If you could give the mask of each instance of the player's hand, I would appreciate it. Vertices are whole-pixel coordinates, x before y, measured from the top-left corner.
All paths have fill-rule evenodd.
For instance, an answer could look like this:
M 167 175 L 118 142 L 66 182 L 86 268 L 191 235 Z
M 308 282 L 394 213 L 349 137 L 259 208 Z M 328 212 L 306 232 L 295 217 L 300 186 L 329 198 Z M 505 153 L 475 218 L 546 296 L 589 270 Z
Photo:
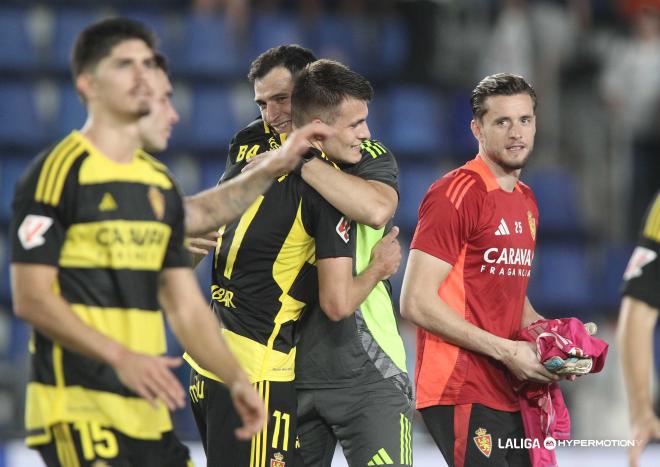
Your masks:
M 323 123 L 319 122 L 313 122 L 293 131 L 287 138 L 285 142 L 280 148 L 270 151 L 271 155 L 264 160 L 261 164 L 268 165 L 274 177 L 295 170 L 302 162 L 302 156 L 306 154 L 312 146 L 310 142 L 317 141 L 322 141 L 334 135 L 336 130 Z
M 263 402 L 252 385 L 247 381 L 238 381 L 231 386 L 231 396 L 235 407 L 243 423 L 243 425 L 235 430 L 236 437 L 240 440 L 248 440 L 261 431 L 265 421 L 265 410 Z
M 170 369 L 181 365 L 183 361 L 179 358 L 164 356 L 153 356 L 127 351 L 113 366 L 120 380 L 123 384 L 137 394 L 145 399 L 154 407 L 158 406 L 157 400 L 161 401 L 171 410 L 184 407 L 186 394 L 180 383 Z
M 628 452 L 629 466 L 632 467 L 639 467 L 639 459 L 647 444 L 652 440 L 660 440 L 660 420 L 651 410 L 647 414 L 632 421 L 632 439 L 636 441 L 635 445 L 629 448 Z
M 253 169 L 260 165 L 265 159 L 267 157 L 271 155 L 271 151 L 266 151 L 255 156 L 251 158 L 243 168 L 240 172 L 245 172 Z M 285 172 L 279 175 L 283 175 L 287 172 Z
M 398 269 L 402 258 L 400 245 L 397 239 L 399 228 L 395 226 L 372 248 L 371 263 L 372 267 L 377 268 L 380 272 L 379 274 L 382 280 L 386 279 L 393 275 Z
M 220 236 L 219 232 L 216 231 L 212 231 L 201 237 L 187 237 L 185 243 L 186 249 L 193 254 L 205 256 L 214 251 L 217 244 L 217 240 Z
M 536 352 L 536 347 L 534 343 L 523 341 L 512 341 L 512 346 L 510 354 L 502 360 L 509 370 L 520 380 L 548 384 L 559 380 L 560 377 L 548 371 L 541 363 L 538 359 Z

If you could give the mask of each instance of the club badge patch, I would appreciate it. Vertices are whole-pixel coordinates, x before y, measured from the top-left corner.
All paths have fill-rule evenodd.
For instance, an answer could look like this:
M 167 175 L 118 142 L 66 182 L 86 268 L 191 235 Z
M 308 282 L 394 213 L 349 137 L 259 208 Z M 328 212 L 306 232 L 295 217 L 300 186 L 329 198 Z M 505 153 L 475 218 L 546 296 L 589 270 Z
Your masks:
M 17 232 L 19 240 L 24 249 L 27 250 L 43 245 L 46 241 L 44 235 L 46 233 L 53 223 L 53 219 L 47 216 L 35 215 L 30 214 L 25 217 Z
M 527 213 L 528 221 L 530 229 L 530 233 L 534 241 L 536 238 L 536 220 L 533 216 L 530 210 Z
M 480 428 L 475 431 L 476 436 L 473 439 L 478 449 L 488 458 L 489 458 L 492 452 L 492 439 L 490 434 L 487 434 L 487 430 L 483 428 Z
M 282 453 L 278 452 L 276 452 L 270 460 L 270 467 L 285 467 L 286 462 L 282 460 L 285 458 L 284 457 Z

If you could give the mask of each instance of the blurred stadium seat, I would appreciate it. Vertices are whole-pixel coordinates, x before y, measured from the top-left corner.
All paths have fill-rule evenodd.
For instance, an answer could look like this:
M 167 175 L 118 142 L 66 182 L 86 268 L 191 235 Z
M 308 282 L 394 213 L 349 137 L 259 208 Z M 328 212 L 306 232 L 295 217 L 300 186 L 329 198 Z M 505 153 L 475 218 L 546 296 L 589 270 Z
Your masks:
M 439 95 L 432 90 L 421 86 L 409 86 L 405 85 L 393 88 L 390 92 L 390 111 L 389 115 L 390 119 L 389 131 L 390 143 L 398 153 L 405 153 L 422 157 L 430 161 L 446 156 L 448 149 L 448 139 L 445 133 L 445 104 Z
M 64 8 L 59 8 L 55 10 L 55 16 L 50 65 L 53 69 L 63 71 L 69 69 L 71 52 L 77 35 L 86 27 L 91 23 L 101 18 L 101 14 L 97 10 L 86 9 Z
M 31 83 L 15 82 L 3 82 L 0 88 L 0 122 L 0 145 L 19 146 L 31 146 L 40 144 L 44 135 L 44 126 L 39 117 L 37 106 L 37 89 Z
M 524 182 L 528 184 L 533 190 L 538 203 L 539 211 L 539 236 L 544 237 L 551 237 L 555 239 L 570 240 L 581 240 L 584 233 L 585 222 L 580 213 L 580 201 L 577 191 L 576 181 L 573 175 L 563 170 L 556 169 L 538 172 L 524 178 Z
M 0 69 L 5 71 L 26 70 L 31 70 L 35 68 L 38 62 L 38 54 L 33 39 L 30 35 L 28 27 L 28 10 L 20 8 L 6 8 L 4 7 L 0 9 Z
M 255 17 L 250 28 L 252 36 L 251 41 L 252 46 L 250 57 L 256 58 L 261 53 L 272 47 L 287 44 L 297 44 L 305 46 L 304 39 L 300 26 L 298 17 L 289 14 L 277 13 L 256 13 Z
M 403 230 L 412 234 L 417 223 L 419 206 L 424 196 L 432 184 L 442 175 L 439 169 L 435 169 L 426 165 L 408 165 L 400 171 L 399 180 L 400 199 L 397 211 L 395 215 L 395 224 L 399 226 Z
M 67 135 L 74 129 L 80 129 L 86 121 L 86 111 L 84 106 L 73 85 L 68 82 L 64 82 L 59 86 L 58 93 L 58 103 L 55 118 L 50 133 L 53 141 L 60 139 Z
M 6 154 L 2 154 L 2 158 L 0 161 L 0 223 L 5 223 L 9 221 L 11 214 L 11 203 L 13 199 L 16 184 L 27 168 L 31 160 L 31 156 L 15 156 Z
M 202 74 L 213 74 L 215 79 L 218 75 L 227 75 L 231 76 L 246 73 L 249 63 L 246 56 L 225 17 L 218 15 L 211 16 L 189 15 L 184 18 L 184 29 L 181 54 L 171 61 L 174 69 L 184 72 Z
M 591 303 L 593 278 L 591 274 L 587 256 L 585 249 L 576 245 L 554 244 L 548 242 L 537 247 L 533 263 L 534 267 L 530 281 L 529 292 L 530 300 L 539 313 L 548 317 L 563 316 L 575 316 L 583 320 L 587 319 L 591 316 L 592 310 Z
M 234 117 L 231 97 L 229 91 L 221 87 L 199 86 L 193 90 L 192 107 L 190 121 L 185 133 L 186 143 L 193 147 L 201 149 L 218 149 L 224 152 L 233 135 L 238 128 Z

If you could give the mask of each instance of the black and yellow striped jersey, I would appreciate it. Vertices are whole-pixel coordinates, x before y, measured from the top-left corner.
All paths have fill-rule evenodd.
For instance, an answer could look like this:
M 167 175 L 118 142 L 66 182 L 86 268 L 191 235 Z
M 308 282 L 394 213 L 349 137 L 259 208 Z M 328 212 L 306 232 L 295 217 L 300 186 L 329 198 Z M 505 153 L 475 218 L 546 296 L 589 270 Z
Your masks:
M 660 251 L 660 190 L 656 195 L 654 200 L 649 207 L 645 216 L 637 244 L 630 259 L 624 275 L 623 294 L 640 300 L 655 308 L 660 308 Z
M 183 207 L 180 193 L 166 167 L 142 151 L 138 151 L 131 163 L 119 164 L 104 156 L 81 134 L 75 131 L 52 148 L 36 158 L 18 184 L 12 208 L 12 262 L 58 266 L 58 293 L 70 303 L 72 311 L 89 325 L 135 351 L 152 355 L 165 354 L 166 346 L 163 318 L 157 299 L 158 274 L 163 268 L 189 266 L 189 258 L 183 246 Z M 111 426 L 131 437 L 142 439 L 159 439 L 161 433 L 173 429 L 165 406 L 155 408 L 124 386 L 110 366 L 68 350 L 35 330 L 30 346 L 32 371 L 27 390 L 26 425 L 29 432 L 28 443 L 34 445 L 48 442 L 46 427 L 59 422 L 91 421 Z
M 304 310 L 318 301 L 318 283 L 315 265 L 317 259 L 336 257 L 351 257 L 353 241 L 349 221 L 295 174 L 279 177 L 264 195 L 259 197 L 240 219 L 221 228 L 213 259 L 211 288 L 213 307 L 223 326 L 223 335 L 253 382 L 265 380 L 276 381 L 290 381 L 294 379 L 294 369 L 297 322 Z M 230 152 L 230 165 L 222 180 L 227 180 L 240 172 L 247 159 L 237 160 L 241 153 L 241 147 L 270 147 L 274 136 L 279 140 L 279 135 L 265 132 L 263 124 L 253 123 L 236 136 Z M 201 367 L 187 354 L 186 359 L 200 374 L 218 380 L 219 378 Z

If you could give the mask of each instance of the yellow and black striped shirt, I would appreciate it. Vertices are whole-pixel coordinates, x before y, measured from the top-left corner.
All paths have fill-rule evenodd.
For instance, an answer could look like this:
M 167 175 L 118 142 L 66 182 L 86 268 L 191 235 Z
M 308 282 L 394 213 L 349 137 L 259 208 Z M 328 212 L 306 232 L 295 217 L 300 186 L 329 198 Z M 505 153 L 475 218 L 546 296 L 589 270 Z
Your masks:
M 130 164 L 115 163 L 103 155 L 81 134 L 75 131 L 35 160 L 17 186 L 13 207 L 12 230 L 12 262 L 58 266 L 58 293 L 70 303 L 73 311 L 87 324 L 135 351 L 153 355 L 163 354 L 166 350 L 163 320 L 157 298 L 158 273 L 164 268 L 188 266 L 188 258 L 183 246 L 183 209 L 181 196 L 166 167 L 145 153 L 138 151 Z M 123 386 L 110 366 L 68 350 L 35 330 L 31 344 L 32 372 L 27 390 L 26 427 L 29 433 L 28 443 L 33 445 L 48 442 L 45 428 L 59 422 L 92 421 L 111 426 L 131 437 L 142 439 L 157 439 L 172 427 L 166 407 L 155 408 Z
M 315 264 L 317 259 L 336 257 L 352 257 L 353 241 L 346 219 L 297 175 L 292 174 L 279 178 L 264 195 L 259 197 L 240 219 L 221 228 L 213 260 L 211 292 L 214 310 L 223 324 L 223 335 L 253 382 L 265 380 L 274 381 L 292 381 L 294 377 L 296 330 L 301 313 L 318 300 L 318 284 Z M 273 135 L 260 119 L 237 134 L 232 145 L 224 181 L 238 174 L 246 161 L 245 155 L 241 158 L 241 147 L 256 153 L 272 148 L 273 141 L 279 140 L 279 135 Z M 208 372 L 186 355 L 186 359 L 200 374 L 218 380 L 217 376 Z
M 624 274 L 623 294 L 643 301 L 654 308 L 660 308 L 660 190 L 646 212 L 637 244 Z

